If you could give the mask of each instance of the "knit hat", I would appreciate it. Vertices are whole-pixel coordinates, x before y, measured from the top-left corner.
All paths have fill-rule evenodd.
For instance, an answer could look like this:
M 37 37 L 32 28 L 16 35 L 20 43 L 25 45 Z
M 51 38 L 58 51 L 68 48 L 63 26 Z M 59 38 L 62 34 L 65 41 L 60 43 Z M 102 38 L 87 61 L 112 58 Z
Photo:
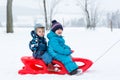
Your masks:
M 34 29 L 36 30 L 38 28 L 45 28 L 42 24 L 38 23 L 39 24 L 35 24 Z
M 59 29 L 63 30 L 63 28 L 61 24 L 55 20 L 53 20 L 52 23 L 52 29 L 50 29 L 54 32 Z

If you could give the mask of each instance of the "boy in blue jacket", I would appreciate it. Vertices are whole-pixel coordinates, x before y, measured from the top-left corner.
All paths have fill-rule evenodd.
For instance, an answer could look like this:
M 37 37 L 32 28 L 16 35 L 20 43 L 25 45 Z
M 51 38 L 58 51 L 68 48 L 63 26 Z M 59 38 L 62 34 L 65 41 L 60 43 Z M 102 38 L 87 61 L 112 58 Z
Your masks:
M 29 47 L 33 53 L 33 57 L 36 59 L 42 59 L 48 66 L 48 70 L 50 71 L 54 71 L 54 68 L 52 64 L 52 57 L 48 54 L 47 49 L 47 43 L 45 38 L 44 37 L 45 31 L 45 27 L 44 26 L 40 24 L 36 24 L 35 27 L 35 29 L 31 31 L 31 35 L 33 39 L 30 41 L 29 46 Z
M 48 45 L 48 51 L 51 56 L 55 59 L 63 63 L 65 67 L 71 76 L 72 75 L 73 75 L 77 73 L 78 71 L 78 69 L 77 71 L 78 67 L 76 63 L 72 61 L 72 57 L 71 56 L 72 52 L 70 47 L 65 44 L 65 40 L 63 38 L 62 34 L 63 28 L 61 24 L 55 20 L 53 20 L 52 23 L 52 28 L 50 32 L 49 32 L 47 36 L 49 40 Z

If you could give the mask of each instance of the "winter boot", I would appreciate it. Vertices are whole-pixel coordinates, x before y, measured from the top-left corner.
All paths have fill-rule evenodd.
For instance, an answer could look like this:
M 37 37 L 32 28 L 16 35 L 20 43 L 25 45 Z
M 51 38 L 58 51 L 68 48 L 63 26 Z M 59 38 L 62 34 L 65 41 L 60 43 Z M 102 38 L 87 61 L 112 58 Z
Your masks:
M 47 70 L 50 71 L 55 71 L 54 68 L 53 64 L 51 63 L 49 63 L 48 66 Z
M 78 68 L 75 69 L 68 74 L 72 75 L 77 74 L 78 70 Z

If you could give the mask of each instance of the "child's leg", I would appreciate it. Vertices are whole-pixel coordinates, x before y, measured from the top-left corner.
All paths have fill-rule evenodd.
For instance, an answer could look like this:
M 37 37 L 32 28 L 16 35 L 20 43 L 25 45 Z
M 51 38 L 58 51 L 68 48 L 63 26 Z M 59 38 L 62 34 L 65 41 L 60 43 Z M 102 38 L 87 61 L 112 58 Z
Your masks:
M 33 57 L 36 59 L 41 59 L 41 55 L 39 53 L 41 52 L 39 51 L 35 52 L 33 52 Z
M 78 69 L 78 67 L 76 63 L 72 61 L 72 60 L 71 56 L 59 55 L 58 55 L 54 58 L 60 61 L 64 64 L 65 67 L 68 71 L 70 73 L 73 71 Z
M 52 62 L 52 58 L 46 51 L 41 57 L 43 61 L 47 64 L 51 63 Z
M 46 51 L 42 56 L 43 61 L 48 65 L 48 71 L 55 71 L 54 68 L 53 64 L 52 63 L 52 58 Z
M 49 63 L 48 66 L 47 70 L 50 71 L 55 71 L 54 67 L 52 63 Z

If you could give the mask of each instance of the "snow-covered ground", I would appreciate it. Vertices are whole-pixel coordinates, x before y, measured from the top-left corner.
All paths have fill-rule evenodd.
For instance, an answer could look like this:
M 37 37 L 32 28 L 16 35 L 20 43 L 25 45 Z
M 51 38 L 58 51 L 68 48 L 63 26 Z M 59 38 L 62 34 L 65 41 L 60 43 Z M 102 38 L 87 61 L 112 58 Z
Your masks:
M 108 51 L 107 50 L 115 43 L 120 40 L 120 30 L 114 29 L 113 33 L 112 31 L 111 33 L 110 30 L 106 28 L 101 28 L 94 30 L 87 30 L 83 28 L 65 28 L 63 34 L 67 44 L 75 51 L 72 56 L 76 57 L 80 57 L 87 58 L 93 61 L 93 63 L 96 59 L 107 51 L 107 53 L 100 59 L 95 63 L 93 65 L 90 69 L 83 74 L 79 75 L 80 76 L 76 75 L 71 76 L 66 74 L 66 75 L 45 74 L 31 75 L 30 74 L 26 75 L 20 75 L 18 74 L 18 70 L 22 68 L 23 65 L 21 61 L 20 60 L 21 57 L 24 56 L 28 55 L 29 57 L 31 54 L 31 52 L 28 47 L 28 44 L 31 39 L 30 32 L 33 29 L 31 28 L 14 28 L 15 31 L 12 35 L 11 33 L 7 34 L 5 32 L 5 28 L 0 28 L 0 80 L 120 80 L 120 57 L 120 42 L 119 42 L 115 45 Z

